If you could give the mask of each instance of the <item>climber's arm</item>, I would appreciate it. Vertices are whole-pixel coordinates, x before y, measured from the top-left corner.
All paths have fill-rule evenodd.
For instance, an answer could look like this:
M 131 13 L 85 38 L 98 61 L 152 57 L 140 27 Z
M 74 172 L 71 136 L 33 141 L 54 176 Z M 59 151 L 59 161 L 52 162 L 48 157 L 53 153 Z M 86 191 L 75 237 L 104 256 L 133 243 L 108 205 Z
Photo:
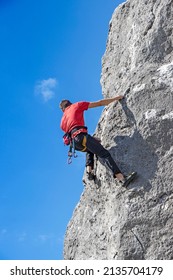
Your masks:
M 120 96 L 122 95 L 112 98 L 103 99 L 95 102 L 90 102 L 89 106 L 88 107 L 88 108 L 92 108 L 102 106 L 106 106 L 113 102 L 114 101 L 118 101 L 122 99 L 123 99 L 124 96 Z

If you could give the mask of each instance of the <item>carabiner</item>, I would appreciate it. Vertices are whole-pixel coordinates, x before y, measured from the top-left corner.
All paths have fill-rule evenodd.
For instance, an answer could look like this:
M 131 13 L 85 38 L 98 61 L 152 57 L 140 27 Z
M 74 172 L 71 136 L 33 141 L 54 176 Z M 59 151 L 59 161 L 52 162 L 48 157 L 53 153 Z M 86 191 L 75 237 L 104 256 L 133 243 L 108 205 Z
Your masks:
M 73 157 L 74 155 L 74 159 L 75 158 L 79 157 L 78 156 L 74 150 Z
M 68 157 L 68 162 L 67 160 L 68 164 L 70 164 L 72 163 L 72 158 L 70 157 Z

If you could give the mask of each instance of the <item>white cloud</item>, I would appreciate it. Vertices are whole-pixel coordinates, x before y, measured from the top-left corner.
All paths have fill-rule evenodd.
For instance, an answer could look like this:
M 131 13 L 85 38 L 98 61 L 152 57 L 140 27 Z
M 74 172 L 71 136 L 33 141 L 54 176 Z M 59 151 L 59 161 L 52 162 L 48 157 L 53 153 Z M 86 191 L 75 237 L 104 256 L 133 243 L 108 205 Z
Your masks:
M 46 102 L 53 98 L 55 96 L 55 92 L 54 91 L 56 87 L 57 83 L 57 82 L 56 78 L 49 78 L 46 80 L 42 80 L 38 82 L 37 83 L 35 87 L 35 93 L 38 95 L 42 96 L 43 100 Z

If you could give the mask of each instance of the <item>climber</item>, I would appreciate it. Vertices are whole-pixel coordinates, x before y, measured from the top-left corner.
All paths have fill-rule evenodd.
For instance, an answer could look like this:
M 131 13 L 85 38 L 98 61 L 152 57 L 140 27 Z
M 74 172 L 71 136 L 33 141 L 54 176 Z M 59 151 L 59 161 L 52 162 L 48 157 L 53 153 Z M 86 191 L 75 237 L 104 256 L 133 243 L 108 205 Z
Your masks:
M 118 178 L 116 179 L 123 184 L 121 185 L 125 187 L 136 177 L 136 172 L 133 172 L 127 176 L 123 175 L 123 174 L 113 159 L 109 151 L 104 148 L 99 140 L 90 135 L 87 131 L 87 127 L 85 127 L 84 116 L 84 111 L 94 107 L 104 106 L 108 105 L 114 101 L 118 101 L 124 98 L 121 95 L 116 97 L 112 98 L 103 99 L 95 102 L 87 102 L 83 101 L 75 103 L 72 103 L 68 100 L 62 100 L 59 106 L 63 113 L 60 126 L 62 130 L 66 133 L 70 133 L 71 137 L 73 140 L 76 150 L 84 152 L 87 152 L 86 159 L 86 168 L 89 181 L 90 180 L 95 180 L 95 175 L 93 170 L 94 168 L 94 154 L 100 158 L 105 166 L 107 166 L 112 172 L 114 178 Z

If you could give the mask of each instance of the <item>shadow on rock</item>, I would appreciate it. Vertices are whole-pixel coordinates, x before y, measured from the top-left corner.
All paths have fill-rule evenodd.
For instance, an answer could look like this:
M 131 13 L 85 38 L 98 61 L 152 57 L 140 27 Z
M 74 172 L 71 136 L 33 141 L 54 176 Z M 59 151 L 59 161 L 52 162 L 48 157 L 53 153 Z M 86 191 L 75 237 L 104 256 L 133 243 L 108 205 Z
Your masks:
M 130 125 L 134 132 L 131 136 L 127 135 L 116 136 L 114 139 L 116 146 L 111 148 L 110 152 L 118 165 L 124 174 L 128 174 L 130 172 L 135 171 L 138 173 L 138 177 L 133 184 L 133 187 L 138 188 L 140 186 L 145 188 L 148 192 L 152 186 L 150 182 L 154 177 L 157 169 L 158 157 L 155 152 L 153 148 L 149 145 L 139 132 L 136 127 L 136 121 L 134 116 L 131 110 L 127 106 L 126 102 L 122 101 L 122 107 L 127 117 L 128 125 Z

